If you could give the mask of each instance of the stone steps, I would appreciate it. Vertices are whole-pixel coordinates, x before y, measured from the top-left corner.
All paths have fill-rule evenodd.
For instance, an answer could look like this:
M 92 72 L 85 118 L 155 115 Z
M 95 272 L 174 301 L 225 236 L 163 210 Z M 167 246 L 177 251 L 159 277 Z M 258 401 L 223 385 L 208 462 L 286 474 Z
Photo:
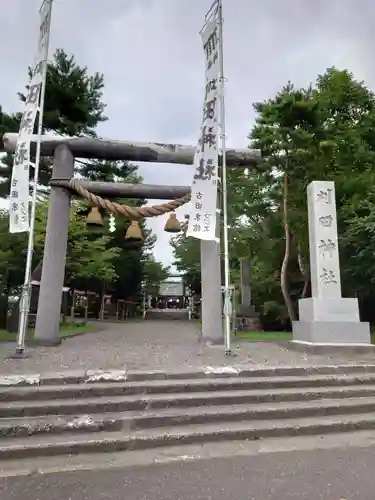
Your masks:
M 21 417 L 30 417 L 48 415 L 77 415 L 110 412 L 136 411 L 147 409 L 162 409 L 175 407 L 186 408 L 197 406 L 211 406 L 290 401 L 302 401 L 324 399 L 343 399 L 355 397 L 375 397 L 375 385 L 370 386 L 354 385 L 349 387 L 337 388 L 326 387 L 308 388 L 288 388 L 267 390 L 223 391 L 201 392 L 197 393 L 161 394 L 118 396 L 91 398 L 44 401 L 16 401 L 0 404 L 0 418 Z
M 0 420 L 0 441 L 5 438 L 48 434 L 77 433 L 105 431 L 123 431 L 127 432 L 137 430 L 186 425 L 209 424 L 216 422 L 229 422 L 284 419 L 294 419 L 298 418 L 368 413 L 375 411 L 375 397 L 373 398 L 349 398 L 345 400 L 320 400 L 273 403 L 241 404 L 235 407 L 231 405 L 223 406 L 162 409 L 158 411 L 150 410 L 145 410 L 130 412 L 121 412 L 74 416 L 53 415 L 36 417 L 26 417 L 4 418 Z
M 154 309 L 147 309 L 144 319 L 153 321 L 155 320 L 168 321 L 172 320 L 177 321 L 189 321 L 189 314 L 188 310 L 182 310 L 164 309 L 160 310 Z
M 246 440 L 333 433 L 375 429 L 375 372 L 371 366 L 348 368 L 347 375 L 344 367 L 321 367 L 321 371 L 296 368 L 238 370 L 237 377 L 228 367 L 224 373 L 218 369 L 204 370 L 204 375 L 192 371 L 173 374 L 134 376 L 133 381 L 124 381 L 124 376 L 103 381 L 103 377 L 67 379 L 51 376 L 47 384 L 0 386 L 0 460 L 69 454 L 111 452 L 235 440 Z
M 113 396 L 145 394 L 177 394 L 187 392 L 192 393 L 222 391 L 229 391 L 286 388 L 310 388 L 323 386 L 328 387 L 343 387 L 355 385 L 375 385 L 375 373 L 373 374 L 343 375 L 319 375 L 267 377 L 237 377 L 177 380 L 153 380 L 137 382 L 118 382 L 75 384 L 70 384 L 51 386 L 12 387 L 0 388 L 0 403 L 18 401 L 41 401 L 80 398 L 93 398 L 105 396 Z
M 275 437 L 330 434 L 335 433 L 350 432 L 356 430 L 375 430 L 375 420 L 373 412 L 357 415 L 320 416 L 316 418 L 309 417 L 295 419 L 242 421 L 238 422 L 177 426 L 167 430 L 163 428 L 143 429 L 126 434 L 122 431 L 114 432 L 93 432 L 65 435 L 31 436 L 27 438 L 12 438 L 0 440 L 0 460 L 5 460 L 85 453 L 116 452 L 128 450 L 142 450 L 160 447 L 180 446 L 197 443 L 204 443 L 234 440 L 255 440 Z
M 260 366 L 254 365 L 246 366 L 242 365 L 206 366 L 199 368 L 189 368 L 176 371 L 128 371 L 123 369 L 68 371 L 57 373 L 5 375 L 0 375 L 0 388 L 4 388 L 40 386 L 52 386 L 72 384 L 82 384 L 120 382 L 127 382 L 167 380 L 209 379 L 243 377 L 261 378 L 268 377 L 305 377 L 309 375 L 330 375 L 334 376 L 343 375 L 375 374 L 375 364 L 346 364 L 344 365 L 290 366 Z

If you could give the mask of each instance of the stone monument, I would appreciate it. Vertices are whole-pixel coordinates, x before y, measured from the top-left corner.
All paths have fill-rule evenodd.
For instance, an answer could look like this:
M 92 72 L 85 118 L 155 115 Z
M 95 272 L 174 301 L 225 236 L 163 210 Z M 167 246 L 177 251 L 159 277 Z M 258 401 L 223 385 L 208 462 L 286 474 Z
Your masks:
M 239 305 L 238 314 L 241 316 L 254 316 L 254 308 L 251 303 L 251 265 L 249 259 L 245 258 L 240 258 L 240 294 L 241 300 Z
M 334 182 L 326 181 L 315 181 L 310 183 L 307 189 L 310 260 L 311 290 L 312 297 L 299 300 L 299 321 L 293 323 L 293 342 L 310 344 L 371 344 L 369 323 L 360 322 L 358 300 L 354 298 L 343 298 L 341 294 L 341 288 L 335 195 L 335 189 Z
M 258 331 L 262 329 L 259 317 L 252 302 L 251 291 L 251 261 L 247 258 L 240 258 L 240 303 L 236 315 L 238 318 L 242 318 L 244 324 L 244 328 L 249 331 Z

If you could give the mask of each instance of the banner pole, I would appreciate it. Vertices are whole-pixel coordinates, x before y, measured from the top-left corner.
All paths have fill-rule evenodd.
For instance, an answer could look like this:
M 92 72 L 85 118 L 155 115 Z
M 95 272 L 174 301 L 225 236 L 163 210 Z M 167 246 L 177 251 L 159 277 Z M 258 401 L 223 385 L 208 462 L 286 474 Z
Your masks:
M 44 0 L 39 12 L 44 12 L 43 7 L 46 6 L 46 15 L 41 19 L 40 36 L 38 50 L 37 68 L 42 63 L 42 68 L 41 87 L 39 105 L 37 137 L 33 187 L 31 208 L 30 223 L 24 281 L 21 298 L 17 341 L 15 357 L 24 357 L 26 332 L 27 332 L 31 290 L 31 279 L 32 261 L 34 249 L 34 239 L 37 197 L 37 191 L 41 151 L 41 138 L 43 130 L 44 103 L 45 99 L 46 80 L 48 65 L 48 54 L 50 34 L 52 4 L 53 0 Z M 44 56 L 42 61 L 40 55 L 43 48 Z
M 225 353 L 231 356 L 231 325 L 232 307 L 230 281 L 229 250 L 228 225 L 227 173 L 226 150 L 226 143 L 227 139 L 226 134 L 225 111 L 225 85 L 224 68 L 223 45 L 223 23 L 222 0 L 218 0 L 218 19 L 219 41 L 219 60 L 220 116 L 220 129 L 221 147 L 222 169 L 221 169 L 223 217 L 223 240 L 224 274 L 224 321 L 225 343 Z

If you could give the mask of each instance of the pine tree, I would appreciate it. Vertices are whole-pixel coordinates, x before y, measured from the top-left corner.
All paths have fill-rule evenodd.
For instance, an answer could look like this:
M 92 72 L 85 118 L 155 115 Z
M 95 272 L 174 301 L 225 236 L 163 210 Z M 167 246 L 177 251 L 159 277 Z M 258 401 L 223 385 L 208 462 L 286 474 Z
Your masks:
M 96 136 L 95 127 L 107 119 L 104 114 L 105 106 L 102 100 L 102 94 L 104 86 L 104 76 L 99 73 L 89 74 L 87 68 L 79 65 L 73 56 L 68 56 L 62 49 L 58 49 L 54 54 L 52 62 L 48 66 L 44 107 L 43 126 L 43 133 L 50 132 L 63 136 L 78 136 L 83 135 Z M 0 170 L 0 197 L 5 198 L 10 194 L 10 182 L 13 164 L 13 155 L 9 154 L 1 159 Z M 18 132 L 21 114 L 7 115 L 3 113 L 0 106 L 0 139 L 5 132 Z M 42 188 L 48 186 L 52 171 L 50 159 L 42 158 L 40 162 L 38 183 Z M 26 100 L 25 94 L 18 92 L 21 102 Z M 30 171 L 30 181 L 34 175 L 33 167 Z M 37 119 L 34 132 L 35 134 L 37 129 Z M 29 69 L 29 78 L 31 78 L 31 69 Z

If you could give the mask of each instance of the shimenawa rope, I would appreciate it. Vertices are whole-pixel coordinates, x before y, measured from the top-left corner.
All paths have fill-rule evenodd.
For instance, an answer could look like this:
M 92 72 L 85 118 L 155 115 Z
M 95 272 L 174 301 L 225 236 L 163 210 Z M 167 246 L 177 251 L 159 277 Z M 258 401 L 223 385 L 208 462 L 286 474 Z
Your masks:
M 132 220 L 143 218 L 154 217 L 172 212 L 190 201 L 191 195 L 188 194 L 181 198 L 176 199 L 160 205 L 156 205 L 141 207 L 132 207 L 125 205 L 121 205 L 115 202 L 111 202 L 110 200 L 101 198 L 101 197 L 92 193 L 82 186 L 79 180 L 75 179 L 71 179 L 69 182 L 69 188 L 75 191 L 76 193 L 85 198 L 94 205 L 102 208 L 115 215 L 121 215 Z

